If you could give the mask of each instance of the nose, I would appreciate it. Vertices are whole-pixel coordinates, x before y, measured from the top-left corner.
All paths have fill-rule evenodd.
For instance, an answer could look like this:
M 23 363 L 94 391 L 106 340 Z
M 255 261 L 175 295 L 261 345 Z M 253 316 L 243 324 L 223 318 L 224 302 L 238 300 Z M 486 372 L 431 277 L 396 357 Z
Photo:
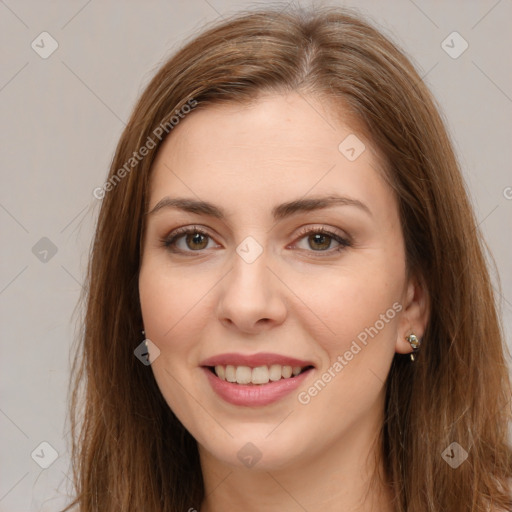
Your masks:
M 252 263 L 247 262 L 236 254 L 234 258 L 234 266 L 220 285 L 219 291 L 220 295 L 217 307 L 218 318 L 226 327 L 253 334 L 273 327 L 282 323 L 286 317 L 287 309 L 283 284 L 269 268 L 265 251 Z

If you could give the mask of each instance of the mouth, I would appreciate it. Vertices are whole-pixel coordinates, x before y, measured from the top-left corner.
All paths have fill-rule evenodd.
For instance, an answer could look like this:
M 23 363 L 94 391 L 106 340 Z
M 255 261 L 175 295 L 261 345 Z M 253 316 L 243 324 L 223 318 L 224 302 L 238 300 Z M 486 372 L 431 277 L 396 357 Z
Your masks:
M 312 369 L 313 365 L 299 366 L 274 364 L 270 365 L 262 365 L 253 367 L 244 365 L 237 366 L 233 365 L 225 365 L 205 366 L 208 370 L 221 380 L 234 384 L 249 386 L 263 386 L 275 382 L 292 379 Z
M 216 395 L 224 401 L 236 406 L 255 407 L 266 406 L 279 401 L 292 394 L 300 386 L 305 385 L 305 381 L 315 372 L 315 367 L 311 362 L 276 354 L 264 353 L 248 355 L 230 353 L 218 355 L 203 361 L 201 367 L 209 385 Z

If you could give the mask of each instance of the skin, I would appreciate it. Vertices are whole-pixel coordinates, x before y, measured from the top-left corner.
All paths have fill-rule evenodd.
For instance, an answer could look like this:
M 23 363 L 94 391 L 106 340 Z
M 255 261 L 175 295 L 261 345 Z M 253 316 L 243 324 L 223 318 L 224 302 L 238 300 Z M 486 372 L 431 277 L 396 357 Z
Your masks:
M 139 288 L 146 336 L 161 350 L 151 367 L 166 402 L 197 441 L 206 490 L 201 512 L 228 510 L 347 511 L 391 510 L 390 496 L 380 478 L 370 487 L 370 476 L 381 474 L 379 445 L 375 442 L 384 417 L 385 380 L 395 353 L 408 353 L 412 350 L 405 338 L 410 332 L 422 337 L 428 316 L 427 296 L 413 276 L 407 277 L 403 239 L 396 199 L 379 170 L 379 162 L 369 140 L 357 135 L 367 148 L 355 161 L 349 161 L 338 149 L 339 143 L 355 131 L 332 115 L 332 106 L 321 105 L 314 97 L 295 94 L 262 96 L 251 106 L 225 104 L 194 111 L 181 121 L 161 147 L 151 174 L 149 212 L 164 196 L 208 200 L 226 211 L 225 219 L 165 207 L 147 216 Z M 213 391 L 199 365 L 205 358 L 228 352 L 247 354 L 270 352 L 314 362 L 315 368 L 300 388 L 272 405 L 256 407 L 240 407 L 223 402 Z M 306 391 L 347 351 L 363 330 L 374 325 L 396 302 L 401 307 L 367 343 L 307 404 L 298 402 L 298 393 Z M 303 212 L 277 221 L 270 215 L 274 206 L 293 200 L 334 195 L 348 197 L 364 203 L 371 213 L 350 204 Z M 176 228 L 201 226 L 212 238 L 186 240 L 186 234 L 175 243 L 183 252 L 173 252 L 161 242 Z M 263 253 L 249 265 L 235 250 L 248 235 L 261 245 Z M 322 227 L 352 241 L 338 252 L 339 243 L 328 237 L 319 241 L 299 231 L 304 228 Z M 237 458 L 237 452 L 249 442 L 255 444 L 262 458 L 250 469 Z

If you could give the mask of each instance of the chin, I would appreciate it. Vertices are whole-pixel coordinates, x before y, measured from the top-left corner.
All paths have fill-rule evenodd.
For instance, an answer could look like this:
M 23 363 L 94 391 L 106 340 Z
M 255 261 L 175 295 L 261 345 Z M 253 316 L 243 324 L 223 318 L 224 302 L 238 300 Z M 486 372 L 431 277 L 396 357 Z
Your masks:
M 213 445 L 210 440 L 206 443 L 201 443 L 202 449 L 206 451 L 208 455 L 230 467 L 259 471 L 272 471 L 283 470 L 296 464 L 305 453 L 304 436 L 296 432 L 282 431 L 280 436 L 273 437 L 275 433 L 268 434 L 271 430 L 266 424 L 264 429 L 245 426 L 244 434 L 235 436 L 224 442 Z

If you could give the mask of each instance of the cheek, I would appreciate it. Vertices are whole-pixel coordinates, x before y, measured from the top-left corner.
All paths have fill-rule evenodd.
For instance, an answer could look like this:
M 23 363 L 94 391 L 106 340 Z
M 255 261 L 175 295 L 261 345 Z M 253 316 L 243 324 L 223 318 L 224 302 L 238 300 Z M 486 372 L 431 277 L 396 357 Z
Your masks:
M 358 340 L 364 345 L 365 341 L 376 339 L 382 340 L 394 346 L 398 316 L 400 308 L 399 303 L 403 277 L 399 272 L 392 276 L 390 272 L 383 272 L 382 266 L 378 265 L 373 268 L 368 265 L 362 268 L 334 273 L 317 274 L 314 279 L 310 276 L 303 276 L 297 285 L 297 295 L 305 298 L 304 303 L 308 306 L 298 318 L 302 318 L 303 328 L 310 331 L 314 340 L 323 348 L 330 361 L 349 349 L 354 340 Z
M 198 312 L 208 303 L 204 300 L 214 283 L 213 277 L 196 272 L 189 272 L 172 268 L 156 259 L 143 264 L 139 278 L 139 291 L 143 318 L 147 336 L 152 338 L 162 351 L 175 340 L 181 340 L 185 332 L 189 334 L 184 338 L 189 338 L 195 331 L 200 332 L 203 323 L 207 321 L 207 316 Z M 179 345 L 174 348 L 179 350 Z
M 300 390 L 298 396 L 299 410 L 307 411 L 307 428 L 337 432 L 341 429 L 348 429 L 371 411 L 378 412 L 375 408 L 384 391 L 385 383 L 395 351 L 398 322 L 402 308 L 400 301 L 400 280 L 389 279 L 380 272 L 371 273 L 367 270 L 364 274 L 347 274 L 324 283 L 329 292 L 322 294 L 318 292 L 310 296 L 312 307 L 324 312 L 320 315 L 323 323 L 316 322 L 317 328 L 310 328 L 314 324 L 309 321 L 309 333 L 324 356 L 322 367 L 318 372 L 316 379 Z M 306 320 L 302 327 L 306 329 Z
M 194 341 L 200 339 L 209 315 L 204 310 L 208 303 L 208 290 L 212 288 L 211 279 L 203 278 L 196 273 L 177 271 L 169 267 L 168 262 L 160 263 L 156 258 L 152 260 L 148 258 L 141 268 L 139 279 L 139 289 L 142 313 L 146 335 L 160 350 L 159 357 L 152 363 L 151 367 L 157 383 L 167 403 L 178 417 L 189 417 L 191 412 L 186 412 L 193 404 L 188 403 L 187 394 L 183 392 L 182 386 L 188 387 L 190 375 L 197 371 L 196 363 L 199 347 Z
M 200 415 L 200 411 L 194 411 L 195 404 L 183 390 L 190 387 L 190 375 L 197 373 L 198 346 L 195 341 L 200 340 L 209 316 L 204 309 L 212 306 L 208 301 L 208 293 L 215 281 L 197 272 L 185 272 L 171 268 L 168 263 L 149 257 L 143 262 L 139 276 L 139 291 L 142 313 L 146 335 L 159 349 L 160 353 L 151 366 L 158 386 L 167 403 L 178 417 L 183 421 Z

